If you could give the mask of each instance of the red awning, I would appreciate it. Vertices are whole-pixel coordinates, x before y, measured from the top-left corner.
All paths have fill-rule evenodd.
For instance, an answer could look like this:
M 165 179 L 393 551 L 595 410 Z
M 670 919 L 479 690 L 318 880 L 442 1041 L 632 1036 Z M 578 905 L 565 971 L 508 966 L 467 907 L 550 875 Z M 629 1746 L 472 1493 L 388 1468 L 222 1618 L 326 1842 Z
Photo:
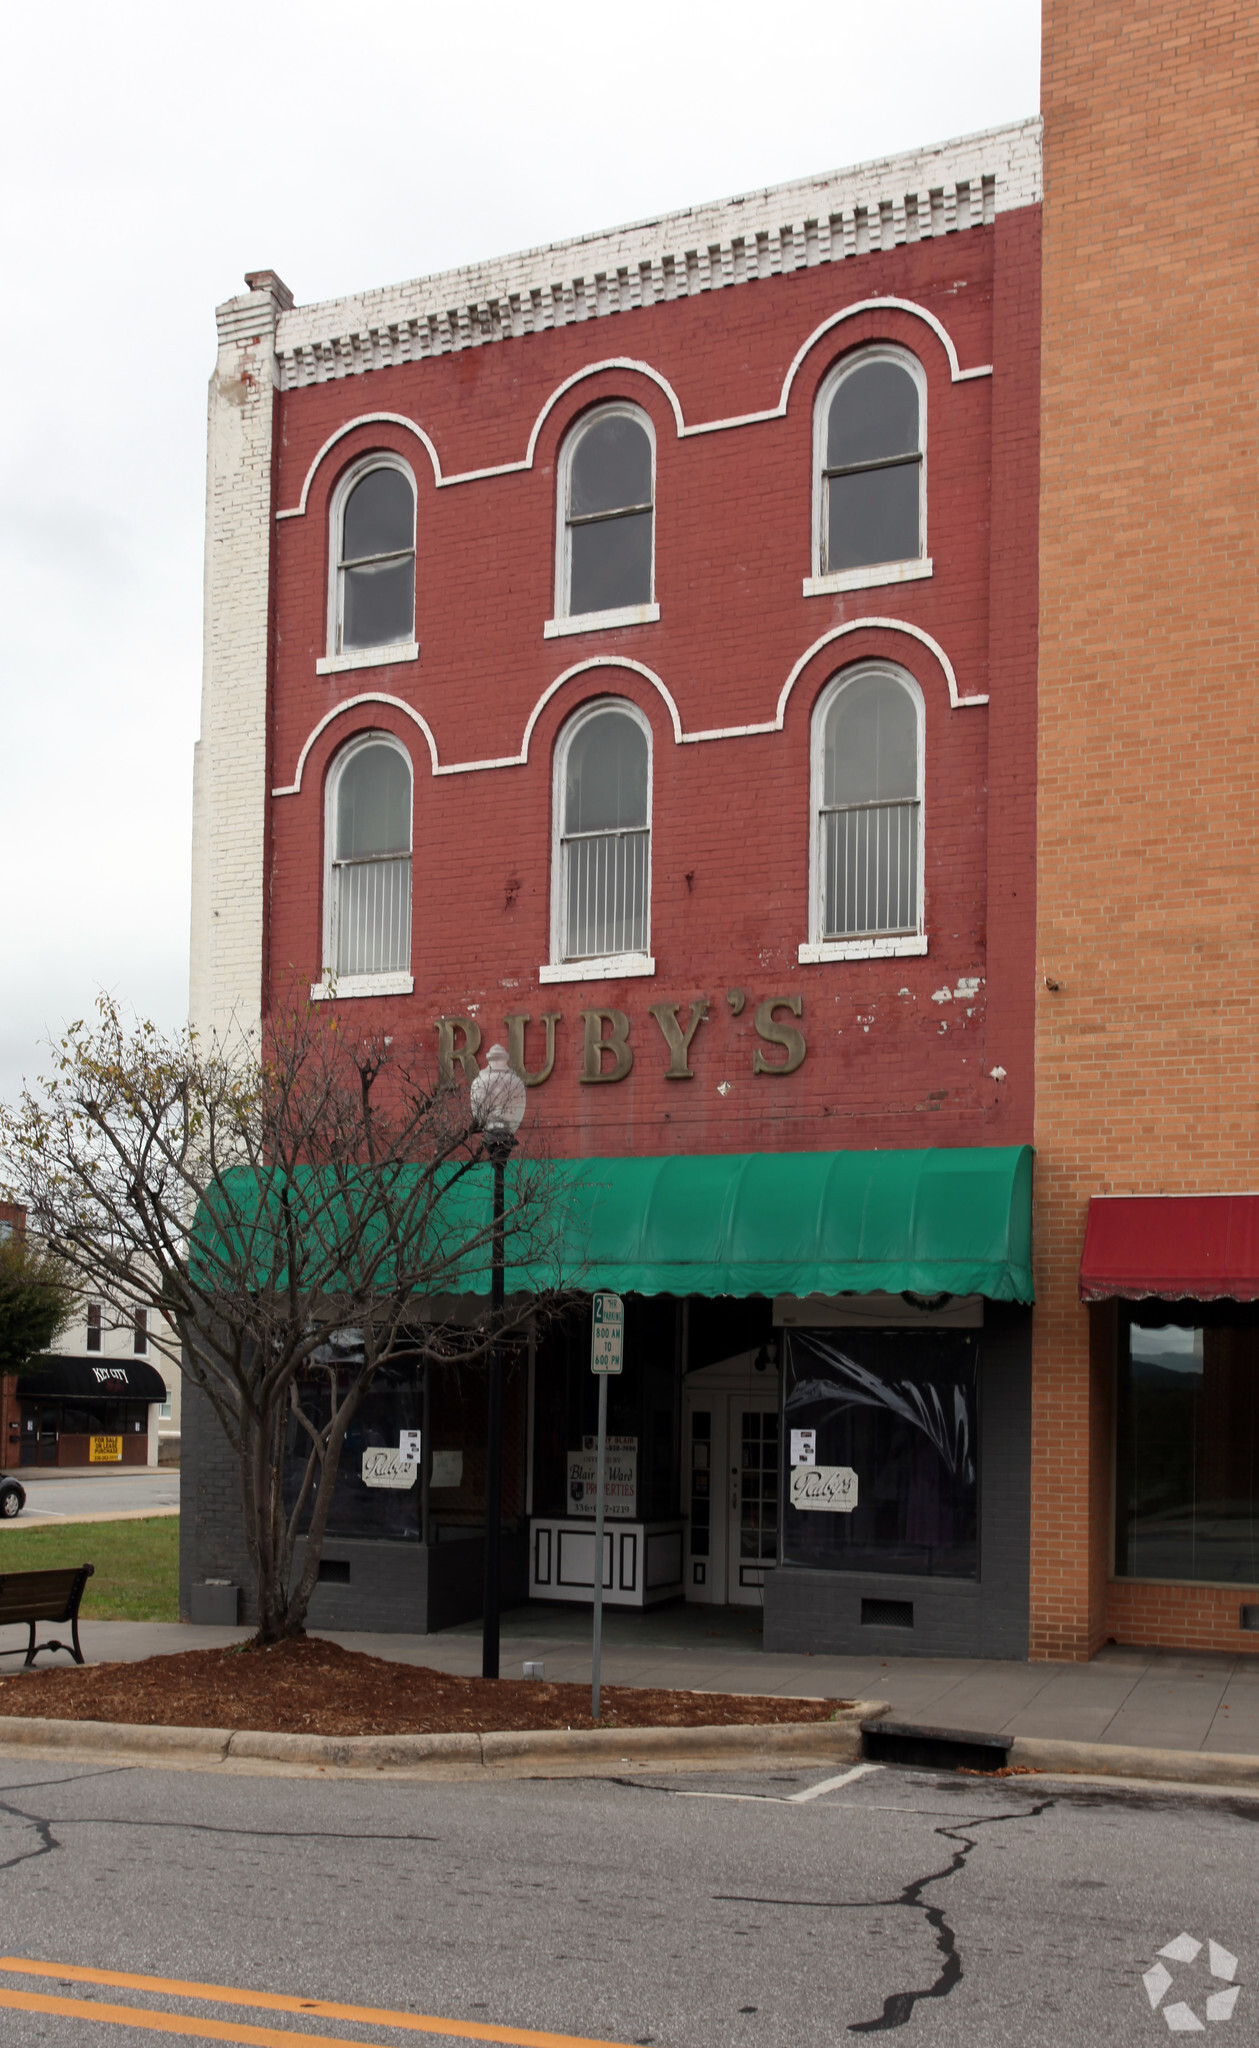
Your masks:
M 1081 1300 L 1096 1301 L 1115 1297 L 1259 1301 L 1259 1194 L 1212 1194 L 1195 1196 L 1096 1196 L 1091 1198 L 1079 1282 Z

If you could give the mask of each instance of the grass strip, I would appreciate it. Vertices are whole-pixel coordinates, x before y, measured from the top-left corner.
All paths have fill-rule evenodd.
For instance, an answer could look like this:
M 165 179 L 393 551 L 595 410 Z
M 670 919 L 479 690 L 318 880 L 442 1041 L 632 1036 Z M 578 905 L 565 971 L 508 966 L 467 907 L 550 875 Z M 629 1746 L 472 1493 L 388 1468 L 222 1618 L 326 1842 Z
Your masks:
M 93 1564 L 95 1572 L 86 1587 L 80 1612 L 83 1618 L 142 1621 L 178 1621 L 179 1517 L 172 1516 L 105 1523 L 67 1524 L 35 1528 L 0 1528 L 0 1573 Z

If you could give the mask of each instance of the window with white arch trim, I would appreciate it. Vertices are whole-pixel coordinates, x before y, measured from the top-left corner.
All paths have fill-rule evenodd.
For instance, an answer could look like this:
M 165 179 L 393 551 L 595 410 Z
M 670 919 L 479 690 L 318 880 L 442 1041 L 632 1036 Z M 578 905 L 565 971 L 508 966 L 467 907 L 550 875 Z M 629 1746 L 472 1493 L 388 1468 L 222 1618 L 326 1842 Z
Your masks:
M 353 739 L 336 758 L 326 786 L 323 979 L 311 992 L 318 997 L 410 992 L 413 774 L 410 758 L 398 739 L 378 730 Z
M 892 664 L 867 663 L 841 673 L 823 691 L 813 713 L 811 746 L 810 935 L 798 950 L 801 961 L 922 953 L 928 949 L 923 924 L 923 861 L 924 701 L 918 684 Z
M 643 713 L 628 700 L 603 698 L 579 710 L 565 726 L 556 750 L 553 798 L 552 907 L 551 963 L 539 969 L 543 981 L 594 979 L 655 973 L 650 951 L 652 771 L 651 729 Z
M 926 545 L 926 379 L 920 362 L 904 348 L 878 344 L 846 358 L 833 369 L 819 390 L 814 419 L 813 572 L 804 585 L 805 595 L 918 579 L 933 573 Z
M 545 626 L 546 637 L 651 622 L 660 616 L 654 597 L 655 435 L 650 417 L 633 405 L 620 402 L 603 406 L 580 419 L 562 445 L 559 472 L 555 615 Z
M 318 673 L 416 659 L 416 493 L 413 472 L 402 458 L 387 451 L 374 453 L 353 466 L 339 482 L 330 505 L 330 566 L 327 657 L 316 664 Z

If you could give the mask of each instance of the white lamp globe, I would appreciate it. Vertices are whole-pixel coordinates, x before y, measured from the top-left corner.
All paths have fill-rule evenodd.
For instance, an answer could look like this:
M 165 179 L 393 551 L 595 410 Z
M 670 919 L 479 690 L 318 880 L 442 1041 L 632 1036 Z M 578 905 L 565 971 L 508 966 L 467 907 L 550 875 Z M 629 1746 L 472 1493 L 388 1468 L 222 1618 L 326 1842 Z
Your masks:
M 477 1128 L 488 1134 L 501 1133 L 514 1134 L 522 1120 L 526 1104 L 525 1082 L 510 1066 L 507 1051 L 501 1044 L 495 1044 L 489 1049 L 485 1067 L 471 1083 L 470 1097 L 473 1120 Z

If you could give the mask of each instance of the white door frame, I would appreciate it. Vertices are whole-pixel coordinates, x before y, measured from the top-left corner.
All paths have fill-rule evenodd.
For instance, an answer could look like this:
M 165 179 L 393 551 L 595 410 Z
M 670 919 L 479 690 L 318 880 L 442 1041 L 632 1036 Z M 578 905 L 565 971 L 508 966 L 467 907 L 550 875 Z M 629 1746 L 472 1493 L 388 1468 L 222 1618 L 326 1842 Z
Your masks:
M 682 1473 L 683 1493 L 682 1507 L 686 1523 L 683 1571 L 685 1600 L 705 1604 L 762 1604 L 763 1586 L 739 1588 L 737 1544 L 731 1537 L 739 1525 L 738 1446 L 731 1431 L 732 1417 L 738 1404 L 750 1402 L 775 1413 L 779 1405 L 778 1369 L 755 1370 L 756 1351 L 749 1351 L 686 1375 L 683 1387 Z M 709 1518 L 707 1551 L 696 1557 L 692 1544 L 697 1527 L 692 1511 L 695 1500 L 696 1458 L 694 1419 L 697 1412 L 709 1416 L 707 1467 Z

